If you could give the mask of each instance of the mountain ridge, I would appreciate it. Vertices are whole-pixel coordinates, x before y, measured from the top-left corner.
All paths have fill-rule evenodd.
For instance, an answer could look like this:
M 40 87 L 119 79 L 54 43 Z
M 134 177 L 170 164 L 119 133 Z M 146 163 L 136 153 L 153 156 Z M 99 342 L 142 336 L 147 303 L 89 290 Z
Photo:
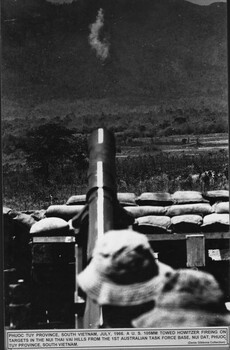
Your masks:
M 9 15 L 5 9 L 3 13 L 2 94 L 8 105 L 11 100 L 26 108 L 56 100 L 66 101 L 103 99 L 144 100 L 148 100 L 156 104 L 160 100 L 191 98 L 215 99 L 227 103 L 227 44 L 226 3 L 217 3 L 202 7 L 182 0 L 166 0 L 146 1 L 134 0 L 103 0 L 79 2 L 82 6 L 82 20 L 80 14 L 76 15 L 79 4 L 56 6 L 42 0 L 36 0 L 42 15 L 33 17 L 32 23 L 22 15 L 18 25 L 3 21 Z M 110 57 L 103 62 L 97 58 L 88 41 L 89 25 L 94 21 L 99 7 L 104 9 L 105 22 L 104 33 L 110 40 Z M 31 19 L 33 0 L 26 13 L 26 0 L 24 0 L 24 11 Z M 13 7 L 13 1 L 8 1 Z M 3 9 L 7 1 L 3 2 Z

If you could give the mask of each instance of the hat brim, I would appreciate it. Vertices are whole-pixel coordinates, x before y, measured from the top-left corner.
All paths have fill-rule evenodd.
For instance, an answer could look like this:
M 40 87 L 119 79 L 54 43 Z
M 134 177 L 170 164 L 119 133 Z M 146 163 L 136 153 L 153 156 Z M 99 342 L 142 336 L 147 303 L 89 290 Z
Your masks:
M 156 262 L 159 268 L 158 275 L 145 282 L 123 285 L 114 283 L 106 277 L 101 275 L 95 268 L 93 261 L 77 276 L 77 282 L 80 287 L 87 295 L 89 297 L 95 301 L 100 305 L 110 305 L 129 306 L 142 304 L 154 300 L 158 294 L 161 288 L 165 281 L 171 274 L 174 270 L 169 266 L 159 262 Z
M 220 314 L 197 310 L 197 311 L 185 309 L 168 309 L 157 307 L 151 311 L 137 318 L 132 321 L 132 325 L 137 328 L 165 328 L 186 327 L 225 326 L 230 326 L 230 314 Z

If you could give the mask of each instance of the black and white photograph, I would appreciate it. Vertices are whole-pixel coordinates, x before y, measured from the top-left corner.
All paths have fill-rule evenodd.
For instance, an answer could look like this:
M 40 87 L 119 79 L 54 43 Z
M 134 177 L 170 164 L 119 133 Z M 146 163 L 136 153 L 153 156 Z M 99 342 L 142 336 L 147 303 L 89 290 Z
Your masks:
M 230 315 L 230 241 L 229 218 L 229 150 L 227 18 L 227 0 L 1 0 L 1 7 L 1 117 L 3 197 L 3 276 L 5 350 L 18 349 L 83 349 L 129 347 L 157 348 L 163 346 L 190 346 L 228 349 L 229 343 Z

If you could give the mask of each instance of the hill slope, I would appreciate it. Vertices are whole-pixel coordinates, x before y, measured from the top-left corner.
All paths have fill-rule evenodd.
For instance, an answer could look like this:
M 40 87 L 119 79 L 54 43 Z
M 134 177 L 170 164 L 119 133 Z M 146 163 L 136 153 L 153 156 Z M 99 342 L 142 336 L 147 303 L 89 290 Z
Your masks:
M 181 100 L 185 105 L 195 106 L 199 102 L 202 108 L 209 108 L 226 113 L 227 91 L 226 4 L 223 3 L 202 7 L 180 0 L 85 0 L 74 2 L 69 5 L 56 6 L 43 0 L 3 0 L 2 5 L 3 54 L 2 81 L 3 119 L 7 120 L 31 118 L 31 123 L 38 118 L 61 115 L 62 116 L 71 112 L 82 115 L 102 112 L 114 114 L 123 106 L 137 106 L 144 105 L 149 107 L 167 103 L 171 100 Z M 103 34 L 110 43 L 110 55 L 103 63 L 88 44 L 89 24 L 95 21 L 99 8 L 103 8 L 105 15 L 105 24 Z M 21 128 L 21 122 L 15 124 Z

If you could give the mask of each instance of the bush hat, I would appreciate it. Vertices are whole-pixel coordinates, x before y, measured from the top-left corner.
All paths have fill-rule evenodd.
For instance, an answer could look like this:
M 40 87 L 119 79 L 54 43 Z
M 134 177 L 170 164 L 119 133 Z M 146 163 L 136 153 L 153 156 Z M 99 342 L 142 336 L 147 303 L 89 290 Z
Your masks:
M 151 311 L 134 320 L 132 324 L 136 327 L 162 327 L 211 326 L 230 325 L 230 317 L 227 313 L 224 301 L 223 293 L 220 288 L 218 283 L 214 277 L 210 274 L 205 272 L 188 269 L 179 269 L 172 274 L 164 284 L 164 285 L 156 300 L 156 305 L 153 311 Z
M 153 301 L 161 287 L 163 281 L 169 277 L 173 271 L 171 267 L 157 261 L 146 236 L 131 230 L 113 230 L 106 233 L 103 237 L 99 238 L 95 246 L 92 259 L 88 266 L 77 276 L 77 281 L 82 290 L 92 299 L 100 305 L 113 305 L 126 306 L 137 305 L 151 301 Z
M 210 312 L 201 310 L 192 311 L 194 310 L 178 309 L 167 309 L 156 307 L 153 310 L 137 318 L 132 321 L 132 326 L 138 328 L 169 328 L 192 327 L 211 327 L 230 326 L 230 314 L 217 314 Z

